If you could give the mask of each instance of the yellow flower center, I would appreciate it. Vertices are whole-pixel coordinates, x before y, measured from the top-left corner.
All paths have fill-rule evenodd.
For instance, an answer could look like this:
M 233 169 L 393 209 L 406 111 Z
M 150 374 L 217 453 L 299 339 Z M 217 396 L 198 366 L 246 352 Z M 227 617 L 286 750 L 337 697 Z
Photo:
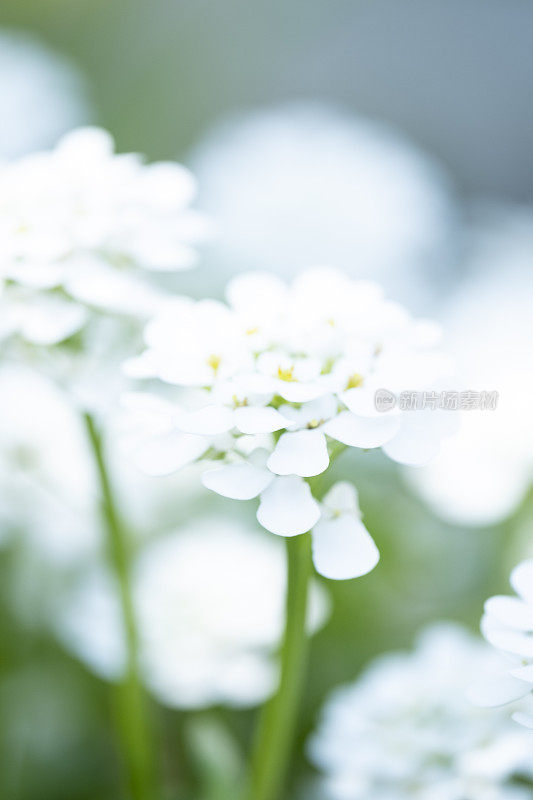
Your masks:
M 215 354 L 212 354 L 208 357 L 206 362 L 208 366 L 212 368 L 215 374 L 217 373 L 220 366 L 222 360 L 220 356 Z
M 346 390 L 359 387 L 363 384 L 364 380 L 362 376 L 358 373 L 354 373 L 349 376 L 345 389 Z
M 294 365 L 289 368 L 284 368 L 279 365 L 277 373 L 279 379 L 288 382 L 293 382 L 296 380 L 293 375 L 294 371 Z

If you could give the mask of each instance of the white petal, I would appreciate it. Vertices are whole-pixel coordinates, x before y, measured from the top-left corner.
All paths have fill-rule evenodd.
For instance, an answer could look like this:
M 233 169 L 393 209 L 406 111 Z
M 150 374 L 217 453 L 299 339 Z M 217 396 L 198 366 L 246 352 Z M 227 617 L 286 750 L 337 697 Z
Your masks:
M 451 411 L 441 411 L 426 410 L 405 412 L 401 417 L 401 426 L 397 434 L 387 443 L 383 446 L 383 450 L 390 458 L 399 463 L 412 466 L 421 466 L 426 464 L 439 454 L 442 437 L 448 435 L 450 428 L 450 421 L 458 420 L 458 415 Z
M 485 625 L 482 629 L 483 634 L 487 641 L 495 647 L 508 653 L 520 656 L 528 659 L 533 658 L 533 638 L 525 634 L 510 630 L 492 628 Z
M 510 674 L 516 678 L 533 684 L 533 664 L 529 664 L 528 666 L 522 667 L 512 670 Z
M 248 463 L 242 463 L 224 466 L 206 471 L 202 477 L 202 482 L 205 487 L 225 497 L 240 500 L 248 500 L 256 497 L 273 481 L 273 476 L 264 468 L 258 467 Z
M 113 312 L 122 314 L 147 317 L 155 314 L 163 304 L 164 297 L 147 284 L 115 269 L 108 267 L 97 260 L 84 257 L 73 261 L 69 266 L 69 271 L 64 283 L 66 289 L 73 297 L 87 304 Z
M 526 728 L 533 729 L 533 715 L 525 714 L 521 712 L 515 712 L 512 716 L 513 720 Z
M 150 475 L 157 476 L 168 475 L 178 470 L 202 456 L 209 446 L 206 438 L 180 432 L 173 433 L 151 438 L 137 448 L 134 454 L 134 460 L 143 471 Z
M 378 417 L 363 417 L 357 416 L 349 411 L 343 411 L 324 425 L 323 429 L 326 434 L 340 442 L 349 446 L 367 449 L 378 447 L 392 439 L 399 429 L 400 424 L 399 417 L 392 415 L 382 415 Z
M 498 679 L 482 681 L 477 685 L 470 687 L 467 693 L 469 699 L 474 705 L 482 707 L 495 707 L 502 706 L 520 699 L 526 695 L 531 691 L 531 686 L 527 683 L 510 676 L 505 675 Z
M 176 418 L 176 426 L 182 431 L 189 433 L 209 436 L 213 436 L 227 432 L 233 427 L 233 414 L 228 407 L 211 405 L 194 411 L 180 413 Z
M 328 510 L 337 515 L 340 513 L 350 513 L 357 517 L 360 514 L 357 489 L 347 481 L 339 481 L 334 484 L 323 498 L 322 503 Z
M 339 398 L 347 407 L 351 412 L 359 416 L 368 417 L 383 417 L 384 413 L 376 408 L 375 401 L 375 392 L 377 388 L 365 386 L 349 389 L 339 394 Z M 386 412 L 387 417 L 391 415 L 396 416 L 398 413 L 398 409 L 393 407 L 392 409 Z
M 14 262 L 6 268 L 7 276 L 17 282 L 28 287 L 39 289 L 45 289 L 57 287 L 62 283 L 64 275 L 64 266 L 60 263 L 29 263 L 25 262 L 21 263 Z
M 520 564 L 512 571 L 510 581 L 513 588 L 516 592 L 529 602 L 533 602 L 533 559 L 529 559 Z
M 295 428 L 302 428 L 315 421 L 319 423 L 324 422 L 334 416 L 337 410 L 338 402 L 332 393 L 302 404 L 299 408 L 288 405 L 282 405 L 280 408 L 281 413 L 290 419 Z
M 375 567 L 379 560 L 379 551 L 370 535 L 360 520 L 351 515 L 344 514 L 336 518 L 320 520 L 312 530 L 313 550 L 313 561 L 318 572 L 326 578 L 341 580 L 355 578 L 368 573 Z
M 87 312 L 85 308 L 77 304 L 67 302 L 54 298 L 43 299 L 41 302 L 29 303 L 20 322 L 20 333 L 25 339 L 36 344 L 45 345 L 52 345 L 67 339 L 81 328 L 87 319 Z
M 277 477 L 261 495 L 261 500 L 257 514 L 257 518 L 261 525 L 272 533 L 283 536 L 292 536 L 301 534 L 311 530 L 320 517 L 320 507 L 312 495 L 309 485 L 297 476 Z
M 259 408 L 253 407 L 241 407 L 236 409 L 234 413 L 235 425 L 243 434 L 255 434 L 270 433 L 285 428 L 290 422 L 277 410 L 270 407 Z
M 496 596 L 489 599 L 485 604 L 485 612 L 493 617 L 503 624 L 515 629 L 525 631 L 533 631 L 533 604 L 528 604 L 517 598 L 506 596 Z
M 277 384 L 277 391 L 281 397 L 289 402 L 298 403 L 303 403 L 314 400 L 327 393 L 327 388 L 314 383 L 305 383 L 285 381 L 279 381 Z
M 325 436 L 322 431 L 314 429 L 283 433 L 277 443 L 275 449 L 267 462 L 268 468 L 277 475 L 298 475 L 302 477 L 308 477 L 317 475 L 323 472 L 329 466 L 329 458 Z
M 131 357 L 125 360 L 122 365 L 122 369 L 125 375 L 133 379 L 152 378 L 157 376 L 158 368 L 158 361 L 153 350 L 146 350 L 138 356 Z

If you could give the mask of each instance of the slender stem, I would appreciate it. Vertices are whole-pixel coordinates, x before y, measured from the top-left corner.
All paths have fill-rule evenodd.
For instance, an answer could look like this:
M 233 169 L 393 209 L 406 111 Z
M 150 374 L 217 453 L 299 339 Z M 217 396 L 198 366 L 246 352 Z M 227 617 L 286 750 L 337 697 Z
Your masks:
M 308 648 L 308 639 L 305 627 L 311 563 L 311 539 L 309 533 L 286 539 L 288 565 L 285 629 L 281 652 L 281 673 L 278 691 L 264 708 L 258 730 L 252 762 L 250 782 L 246 794 L 247 800 L 280 800 L 291 755 L 304 679 Z
M 92 416 L 86 412 L 84 420 L 93 455 L 101 493 L 102 518 L 106 536 L 108 558 L 117 582 L 126 646 L 126 670 L 123 679 L 117 688 L 116 705 L 116 724 L 129 786 L 129 793 L 132 800 L 154 800 L 155 794 L 153 787 L 153 760 L 138 658 L 138 640 L 130 579 L 131 558 L 126 533 L 116 508 L 105 459 L 101 435 Z

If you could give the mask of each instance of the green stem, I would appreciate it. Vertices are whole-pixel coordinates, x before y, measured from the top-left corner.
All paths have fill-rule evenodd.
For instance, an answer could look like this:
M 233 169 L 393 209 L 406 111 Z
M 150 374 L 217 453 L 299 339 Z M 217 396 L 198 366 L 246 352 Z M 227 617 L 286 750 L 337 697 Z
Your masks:
M 311 547 L 311 533 L 286 539 L 288 569 L 284 635 L 281 648 L 280 681 L 277 693 L 265 706 L 261 716 L 252 756 L 250 777 L 244 800 L 278 800 L 282 797 L 285 780 L 292 753 L 297 724 L 298 711 L 304 682 L 308 650 L 308 638 L 306 632 L 306 620 L 310 578 L 312 570 Z M 324 474 L 306 479 L 315 498 L 320 499 L 324 492 Z M 334 441 L 330 446 L 330 465 L 345 451 L 346 445 Z
M 129 786 L 129 793 L 132 800 L 154 800 L 155 794 L 153 787 L 153 760 L 138 658 L 138 639 L 130 581 L 131 559 L 127 536 L 116 508 L 105 459 L 101 436 L 92 414 L 84 413 L 84 420 L 93 455 L 101 493 L 102 517 L 106 536 L 108 558 L 117 583 L 126 645 L 126 672 L 117 688 L 116 707 L 116 724 Z
M 279 687 L 275 696 L 268 702 L 263 711 L 253 754 L 250 781 L 246 796 L 247 800 L 280 800 L 291 755 L 304 679 L 308 648 L 308 638 L 306 632 L 306 616 L 311 566 L 311 539 L 308 533 L 286 539 L 288 566 L 285 629 L 281 652 L 281 671 Z

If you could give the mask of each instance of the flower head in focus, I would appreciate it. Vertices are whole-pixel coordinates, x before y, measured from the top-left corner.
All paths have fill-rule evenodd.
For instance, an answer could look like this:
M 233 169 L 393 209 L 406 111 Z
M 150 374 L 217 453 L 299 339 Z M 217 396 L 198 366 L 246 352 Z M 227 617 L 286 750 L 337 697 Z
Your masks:
M 132 396 L 125 400 L 142 417 L 133 452 L 140 466 L 155 474 L 163 474 L 199 458 L 211 462 L 203 477 L 204 486 L 226 497 L 244 500 L 259 497 L 258 521 L 268 530 L 281 536 L 294 536 L 313 529 L 313 537 L 328 538 L 338 557 L 324 560 L 324 546 L 315 545 L 315 565 L 330 577 L 353 577 L 371 569 L 377 563 L 362 524 L 355 491 L 342 486 L 320 505 L 315 483 L 339 451 L 349 446 L 365 450 L 380 447 L 395 461 L 412 465 L 424 464 L 438 451 L 441 439 L 456 429 L 456 415 L 447 411 L 403 412 L 398 408 L 383 414 L 375 408 L 375 392 L 383 386 L 392 391 L 433 388 L 450 368 L 435 347 L 439 332 L 428 322 L 413 320 L 402 307 L 385 299 L 377 284 L 355 281 L 332 269 L 316 269 L 303 272 L 290 286 L 269 273 L 246 273 L 230 281 L 227 292 L 228 304 L 211 300 L 170 303 L 145 330 L 146 351 L 125 364 L 131 377 L 156 379 L 169 386 L 166 396 Z M 359 544 L 345 549 L 348 521 Z
M 140 656 L 146 685 L 163 704 L 181 708 L 198 708 L 213 705 L 248 706 L 258 704 L 271 693 L 277 683 L 275 654 L 283 629 L 285 577 L 284 553 L 278 542 L 235 522 L 225 522 L 216 517 L 204 517 L 187 528 L 148 544 L 136 563 L 133 576 L 133 591 L 140 635 Z M 67 646 L 96 672 L 109 680 L 119 678 L 124 668 L 124 650 L 117 601 L 108 575 L 97 572 L 86 575 L 59 609 L 56 625 L 60 636 Z M 313 631 L 322 625 L 327 614 L 327 601 L 323 590 L 313 584 L 308 624 Z
M 194 179 L 186 169 L 175 163 L 145 164 L 138 154 L 115 154 L 113 141 L 109 134 L 97 128 L 82 128 L 65 135 L 52 151 L 35 153 L 13 162 L 4 163 L 0 169 L 0 293 L 1 338 L 15 333 L 36 344 L 54 344 L 69 337 L 84 325 L 90 309 L 145 318 L 155 313 L 166 295 L 147 279 L 156 273 L 177 271 L 192 267 L 196 260 L 196 244 L 206 236 L 207 224 L 203 216 L 189 208 L 196 191 Z
M 330 800 L 367 800 L 372 797 L 402 800 L 526 800 L 531 790 L 519 783 L 519 778 L 533 778 L 529 743 L 503 713 L 492 715 L 471 705 L 465 695 L 471 679 L 482 673 L 493 674 L 502 666 L 499 657 L 461 628 L 450 624 L 442 624 L 426 629 L 413 652 L 384 655 L 373 662 L 354 684 L 336 690 L 327 701 L 317 729 L 310 742 L 310 758 L 322 773 L 324 781 L 322 796 Z
M 496 680 L 486 681 L 481 677 L 471 689 L 470 694 L 473 702 L 484 707 L 498 707 L 521 701 L 523 702 L 513 714 L 513 719 L 528 728 L 533 729 L 533 560 L 529 559 L 523 562 L 512 571 L 510 581 L 517 596 L 495 596 L 487 600 L 481 626 L 482 633 L 489 643 L 502 652 L 511 660 L 507 670 L 503 670 Z

